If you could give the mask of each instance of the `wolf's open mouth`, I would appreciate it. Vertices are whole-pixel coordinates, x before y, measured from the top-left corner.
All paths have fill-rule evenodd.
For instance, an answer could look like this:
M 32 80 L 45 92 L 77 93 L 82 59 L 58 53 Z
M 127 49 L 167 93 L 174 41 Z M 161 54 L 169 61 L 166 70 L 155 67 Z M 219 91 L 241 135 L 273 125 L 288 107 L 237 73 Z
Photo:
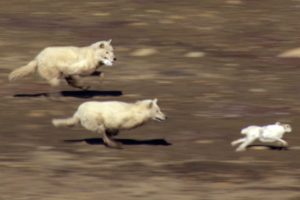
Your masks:
M 102 65 L 109 66 L 113 66 L 113 62 L 109 60 L 101 60 L 100 63 Z
M 165 119 L 159 118 L 155 118 L 153 119 L 160 122 L 165 121 Z

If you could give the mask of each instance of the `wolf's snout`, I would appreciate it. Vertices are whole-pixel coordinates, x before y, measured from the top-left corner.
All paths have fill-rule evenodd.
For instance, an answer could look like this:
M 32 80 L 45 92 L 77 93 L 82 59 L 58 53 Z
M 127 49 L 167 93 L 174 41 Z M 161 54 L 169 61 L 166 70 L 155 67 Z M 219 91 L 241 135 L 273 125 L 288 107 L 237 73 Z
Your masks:
M 156 121 L 165 121 L 167 118 L 168 117 L 164 115 L 162 116 L 158 116 L 154 118 Z

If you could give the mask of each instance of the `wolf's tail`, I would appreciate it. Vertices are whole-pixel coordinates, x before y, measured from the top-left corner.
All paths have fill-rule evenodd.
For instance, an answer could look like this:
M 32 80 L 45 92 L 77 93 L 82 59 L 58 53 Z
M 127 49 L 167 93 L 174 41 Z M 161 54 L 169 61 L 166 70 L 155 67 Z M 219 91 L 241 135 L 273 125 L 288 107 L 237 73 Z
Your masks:
M 73 115 L 73 117 L 62 119 L 54 119 L 52 120 L 52 124 L 56 127 L 72 126 L 73 126 L 79 123 L 80 119 L 75 115 L 77 114 Z
M 34 72 L 35 72 L 36 68 L 37 68 L 37 64 L 36 60 L 34 60 L 28 63 L 28 64 L 17 69 L 13 71 L 9 74 L 9 81 L 14 81 L 18 79 L 28 75 Z

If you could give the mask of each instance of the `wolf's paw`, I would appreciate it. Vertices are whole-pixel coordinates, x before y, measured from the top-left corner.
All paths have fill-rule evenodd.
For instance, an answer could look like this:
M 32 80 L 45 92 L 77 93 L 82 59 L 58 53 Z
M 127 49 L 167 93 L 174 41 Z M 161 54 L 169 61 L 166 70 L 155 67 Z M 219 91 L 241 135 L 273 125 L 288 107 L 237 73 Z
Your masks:
M 84 86 L 81 86 L 80 89 L 84 90 L 88 90 L 92 87 L 88 85 Z
M 123 149 L 123 147 L 121 143 L 116 141 L 112 141 L 105 143 L 106 147 L 116 149 Z

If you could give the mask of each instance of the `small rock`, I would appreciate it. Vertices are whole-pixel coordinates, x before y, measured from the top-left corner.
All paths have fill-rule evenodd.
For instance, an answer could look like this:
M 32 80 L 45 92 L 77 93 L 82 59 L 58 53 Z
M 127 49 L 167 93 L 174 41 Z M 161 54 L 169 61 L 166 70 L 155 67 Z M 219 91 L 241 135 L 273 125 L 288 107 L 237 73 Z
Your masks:
M 141 48 L 143 49 L 139 49 L 131 53 L 132 56 L 142 57 L 145 56 L 150 56 L 156 54 L 158 51 L 156 49 L 150 48 Z
M 38 146 L 38 148 L 37 146 L 38 150 L 51 150 L 55 148 L 52 146 Z
M 42 126 L 41 125 L 33 124 L 25 124 L 27 125 L 23 125 L 23 127 L 24 129 L 33 130 L 41 129 Z
M 150 24 L 143 22 L 134 22 L 129 24 L 131 26 L 146 26 Z
M 172 24 L 176 23 L 172 20 L 166 19 L 162 19 L 164 20 L 160 20 L 159 23 L 164 24 Z
M 148 13 L 162 13 L 162 11 L 160 10 L 150 9 L 145 11 Z
M 287 58 L 300 58 L 300 48 L 294 48 L 296 49 L 292 49 L 284 52 L 278 55 L 278 57 Z
M 186 19 L 186 17 L 181 15 L 172 15 L 167 17 L 170 19 L 178 20 L 185 19 Z
M 106 16 L 110 16 L 111 14 L 107 12 L 103 12 L 105 13 L 94 13 L 91 15 L 96 16 L 105 17 Z
M 40 111 L 35 111 L 37 110 L 33 111 L 30 111 L 28 114 L 29 117 L 44 117 L 45 115 L 45 113 Z
M 171 81 L 161 80 L 156 81 L 157 83 L 162 84 L 173 84 L 173 82 Z
M 124 96 L 129 97 L 138 98 L 142 95 L 138 94 L 127 94 Z
M 235 5 L 239 5 L 243 3 L 241 0 L 227 0 L 226 3 L 229 4 Z
M 210 144 L 214 143 L 213 140 L 196 140 L 196 142 L 194 143 L 201 144 Z
M 251 92 L 258 93 L 268 92 L 266 91 L 268 90 L 261 88 L 252 88 L 248 90 Z
M 128 52 L 130 49 L 126 47 L 122 46 L 119 46 L 118 48 L 118 52 Z
M 191 58 L 204 57 L 205 55 L 205 53 L 203 52 L 191 52 L 187 53 L 183 56 Z
M 39 11 L 41 12 L 33 12 L 30 14 L 37 15 L 46 15 L 51 13 L 47 12 L 43 12 Z

